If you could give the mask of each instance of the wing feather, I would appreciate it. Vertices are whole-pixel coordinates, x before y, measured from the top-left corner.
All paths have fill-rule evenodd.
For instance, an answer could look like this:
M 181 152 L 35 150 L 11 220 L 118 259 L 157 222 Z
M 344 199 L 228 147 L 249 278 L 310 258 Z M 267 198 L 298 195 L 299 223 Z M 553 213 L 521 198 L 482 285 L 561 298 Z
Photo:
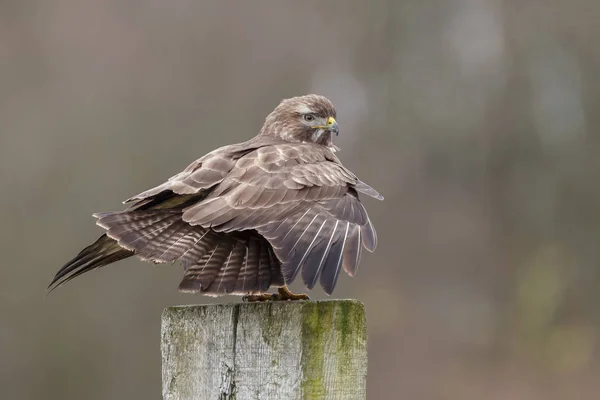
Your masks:
M 302 277 L 305 284 L 308 289 L 312 289 L 318 280 L 330 250 L 332 244 L 337 233 L 337 229 L 339 224 L 339 220 L 330 219 L 324 221 L 324 229 L 322 229 L 316 234 L 315 238 L 317 242 L 310 250 L 310 254 L 307 256 L 302 269 Z
M 351 226 L 350 231 L 346 240 L 343 255 L 343 260 L 342 265 L 344 269 L 348 275 L 353 276 L 355 275 L 357 270 L 361 254 L 361 230 L 359 226 L 353 225 L 355 226 Z
M 243 143 L 225 146 L 217 149 L 196 160 L 190 164 L 181 172 L 173 176 L 163 183 L 155 187 L 127 199 L 124 203 L 134 202 L 139 202 L 158 195 L 166 191 L 171 191 L 176 194 L 182 195 L 189 194 L 197 194 L 218 184 L 224 180 L 232 171 L 238 162 L 245 155 L 264 147 L 280 145 L 282 140 L 272 137 L 258 136 L 248 141 Z
M 351 224 L 348 222 L 340 224 L 340 230 L 339 235 L 332 245 L 322 270 L 320 278 L 320 285 L 327 294 L 331 294 L 335 287 L 342 264 L 345 244 Z
M 141 258 L 155 262 L 170 262 L 181 259 L 185 272 L 180 286 L 183 291 L 201 291 L 207 293 L 250 293 L 266 291 L 273 284 L 291 283 L 300 272 L 307 287 L 313 288 L 319 279 L 325 291 L 330 294 L 336 284 L 341 267 L 352 276 L 356 271 L 363 247 L 372 252 L 377 244 L 376 232 L 358 196 L 359 192 L 380 199 L 384 198 L 344 167 L 329 148 L 312 143 L 289 143 L 277 138 L 259 136 L 247 142 L 220 148 L 197 160 L 162 184 L 130 198 L 125 202 L 136 202 L 125 212 L 96 214 L 98 224 L 106 229 L 110 246 L 108 250 L 102 248 L 84 253 L 63 269 L 55 279 L 69 279 L 88 270 L 134 253 Z

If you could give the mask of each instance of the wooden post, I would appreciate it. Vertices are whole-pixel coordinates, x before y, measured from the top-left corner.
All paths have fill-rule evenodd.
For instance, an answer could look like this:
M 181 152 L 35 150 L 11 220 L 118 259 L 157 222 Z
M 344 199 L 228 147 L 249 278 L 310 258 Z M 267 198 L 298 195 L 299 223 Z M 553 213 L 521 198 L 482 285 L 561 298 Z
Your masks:
M 162 379 L 164 399 L 248 400 L 295 399 L 362 400 L 366 399 L 367 349 L 364 304 L 353 300 L 307 301 L 251 303 L 170 307 L 164 310 L 162 321 Z

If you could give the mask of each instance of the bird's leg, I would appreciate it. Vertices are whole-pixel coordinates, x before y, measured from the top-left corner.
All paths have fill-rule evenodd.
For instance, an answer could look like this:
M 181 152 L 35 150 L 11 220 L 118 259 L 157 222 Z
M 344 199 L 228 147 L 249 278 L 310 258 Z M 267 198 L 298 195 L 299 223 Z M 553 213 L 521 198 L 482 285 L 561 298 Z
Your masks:
M 273 300 L 277 300 L 277 294 L 273 293 L 264 293 L 260 294 L 247 294 L 242 297 L 242 301 L 245 302 L 263 302 Z
M 247 294 L 242 297 L 242 302 L 254 302 L 277 301 L 285 301 L 290 300 L 294 301 L 301 300 L 309 300 L 309 296 L 306 294 L 296 294 L 292 293 L 286 285 L 278 288 L 278 293 Z
M 301 294 L 295 294 L 291 292 L 287 286 L 288 285 L 284 285 L 284 286 L 278 288 L 278 294 L 276 300 L 281 300 L 279 301 L 288 300 L 309 300 L 309 296 L 308 295 L 303 293 Z

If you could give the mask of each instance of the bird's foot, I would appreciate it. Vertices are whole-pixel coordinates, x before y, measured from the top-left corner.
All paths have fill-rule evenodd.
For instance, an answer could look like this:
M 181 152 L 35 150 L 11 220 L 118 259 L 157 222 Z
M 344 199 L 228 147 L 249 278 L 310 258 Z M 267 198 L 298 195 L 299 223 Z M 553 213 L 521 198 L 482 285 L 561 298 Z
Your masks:
M 302 300 L 308 300 L 310 299 L 308 295 L 303 293 L 301 294 L 295 294 L 291 292 L 287 286 L 283 286 L 278 288 L 277 300 L 282 301 L 289 300 L 293 301 Z
M 262 294 L 248 294 L 243 296 L 242 299 L 243 302 L 263 302 L 277 300 L 278 295 L 275 293 L 264 293 Z
M 278 293 L 247 294 L 242 297 L 242 302 L 255 302 L 278 301 L 284 301 L 291 300 L 289 301 L 308 300 L 311 298 L 306 294 L 295 294 L 291 292 L 287 286 L 283 286 L 278 288 Z

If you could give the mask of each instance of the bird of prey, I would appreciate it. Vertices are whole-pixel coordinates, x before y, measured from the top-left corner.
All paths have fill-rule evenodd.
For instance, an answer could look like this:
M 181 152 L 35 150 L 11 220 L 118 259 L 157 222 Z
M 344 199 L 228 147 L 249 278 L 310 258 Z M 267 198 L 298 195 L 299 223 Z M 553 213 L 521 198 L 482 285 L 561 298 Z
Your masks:
M 136 195 L 124 202 L 133 204 L 124 211 L 96 213 L 97 224 L 106 231 L 98 240 L 84 249 L 57 272 L 49 287 L 54 288 L 86 272 L 135 255 L 143 260 L 158 263 L 170 263 L 180 259 L 184 269 L 184 276 L 179 286 L 180 291 L 213 295 L 232 294 L 245 295 L 249 300 L 280 299 L 306 299 L 307 295 L 294 295 L 287 287 L 300 273 L 306 287 L 311 290 L 318 282 L 327 294 L 332 294 L 342 267 L 351 277 L 356 273 L 363 247 L 373 252 L 377 242 L 376 232 L 359 197 L 359 193 L 383 200 L 381 195 L 342 165 L 335 153 L 338 149 L 332 142 L 332 135 L 339 133 L 335 108 L 327 98 L 313 94 L 283 100 L 267 117 L 258 135 L 246 142 L 225 146 L 206 154 L 160 185 Z M 267 293 L 270 287 L 278 287 L 278 294 Z

